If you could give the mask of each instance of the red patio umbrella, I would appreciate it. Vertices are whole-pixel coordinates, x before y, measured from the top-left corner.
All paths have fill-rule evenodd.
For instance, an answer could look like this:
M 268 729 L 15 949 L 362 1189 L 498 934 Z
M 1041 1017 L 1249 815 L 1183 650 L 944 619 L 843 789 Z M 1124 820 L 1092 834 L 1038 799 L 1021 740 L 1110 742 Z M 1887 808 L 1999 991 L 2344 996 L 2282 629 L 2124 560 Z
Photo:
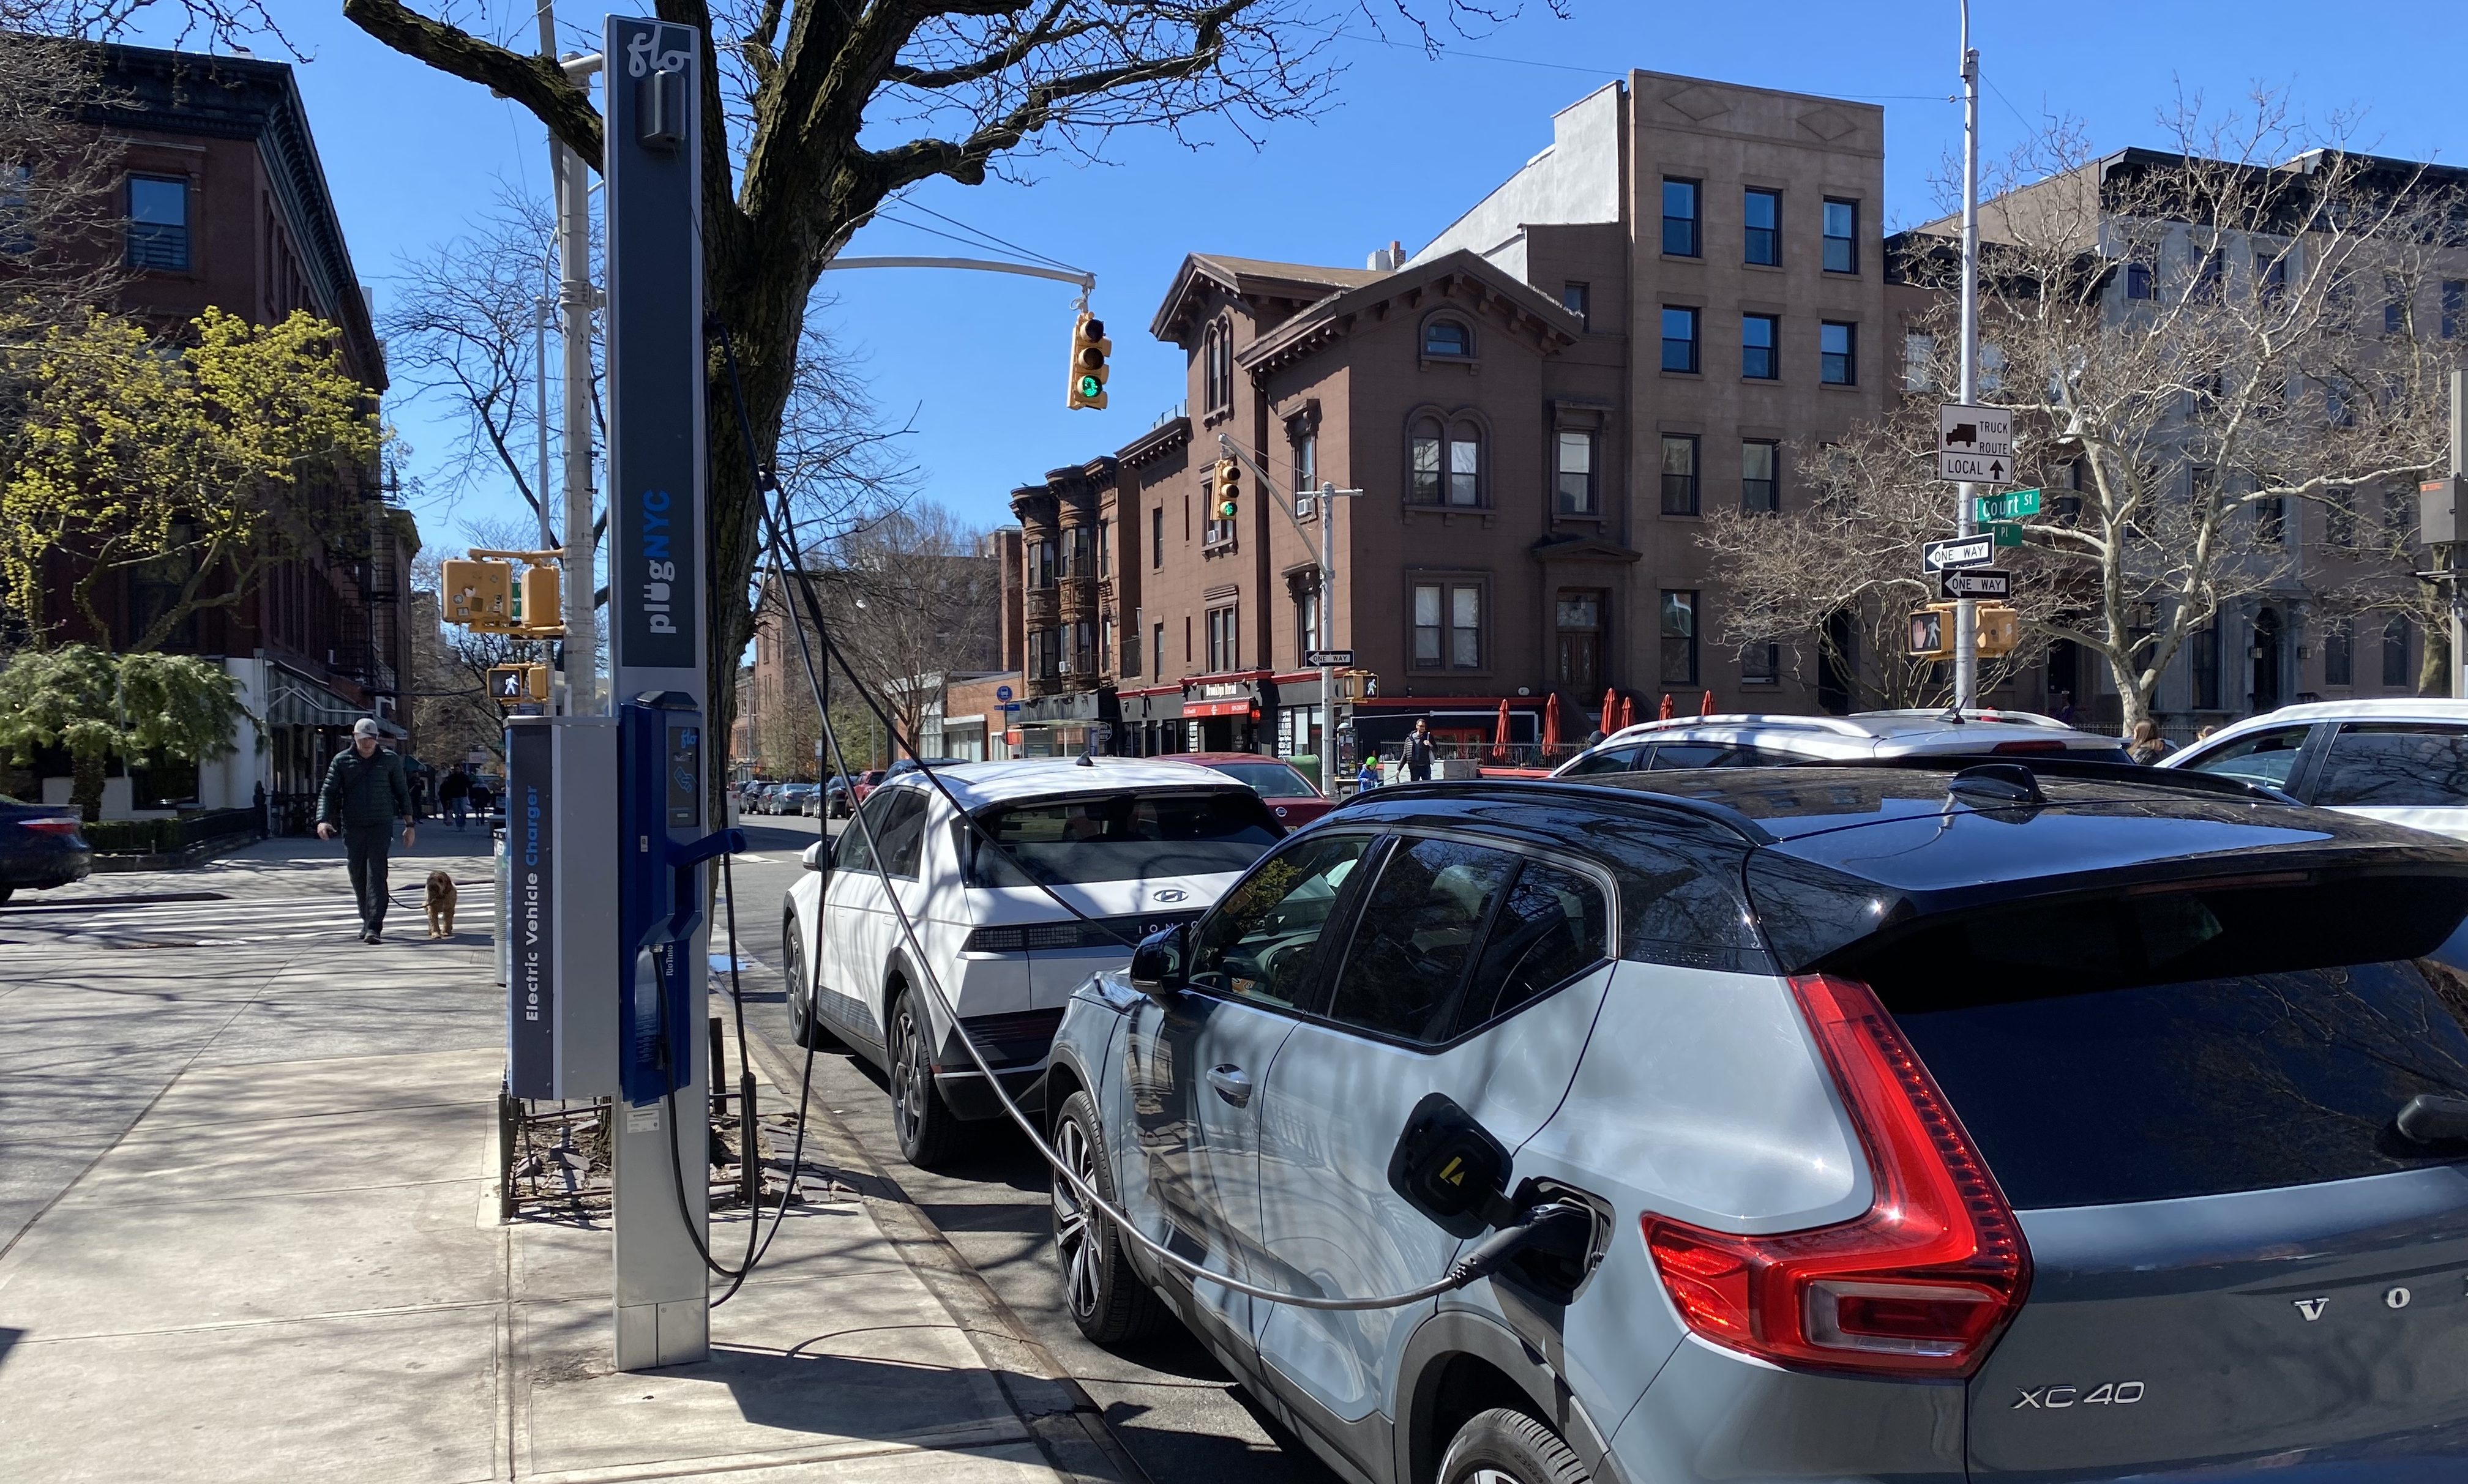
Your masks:
M 1658 719 L 1668 720 L 1674 717 L 1675 711 L 1672 696 L 1666 692 L 1660 698 L 1657 714 Z
M 1558 699 L 1558 694 L 1555 690 L 1547 696 L 1542 721 L 1541 740 L 1545 752 L 1560 745 L 1562 726 L 1560 703 Z
M 1621 698 L 1619 709 L 1620 713 L 1620 727 L 1626 728 L 1636 724 L 1636 706 L 1634 695 Z
M 1508 701 L 1504 696 L 1500 701 L 1497 713 L 1494 742 L 1494 762 L 1505 762 L 1511 742 L 1511 715 Z
M 1600 729 L 1607 733 L 1617 730 L 1621 724 L 1618 719 L 1619 703 L 1616 687 L 1607 688 L 1603 701 Z
M 1714 699 L 1709 688 L 1703 694 L 1701 705 L 1701 717 L 1713 715 Z

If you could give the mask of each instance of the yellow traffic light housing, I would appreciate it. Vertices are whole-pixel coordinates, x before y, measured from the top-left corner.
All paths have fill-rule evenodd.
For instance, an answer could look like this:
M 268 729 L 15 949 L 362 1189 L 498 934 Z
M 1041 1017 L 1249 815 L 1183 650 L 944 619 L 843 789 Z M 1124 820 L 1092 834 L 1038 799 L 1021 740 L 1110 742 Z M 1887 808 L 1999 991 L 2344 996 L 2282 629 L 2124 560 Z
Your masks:
M 1977 605 L 1977 650 L 1981 658 L 1997 658 L 2011 654 L 2019 646 L 2019 614 L 2011 605 L 2001 603 L 1984 602 Z
M 467 626 L 483 632 L 508 632 L 514 626 L 512 603 L 513 570 L 509 562 L 475 559 L 448 559 L 442 563 L 441 583 L 445 621 Z
M 1242 470 L 1239 461 L 1231 457 L 1219 460 L 1214 476 L 1211 508 L 1217 520 L 1230 522 L 1238 518 L 1240 506 Z
M 1940 661 L 1954 659 L 1955 651 L 1955 604 L 1940 602 L 1913 611 L 1909 619 L 1908 653 L 1911 659 L 1926 661 Z
M 1084 310 L 1078 314 L 1073 333 L 1067 408 L 1107 408 L 1108 400 L 1105 388 L 1109 373 L 1110 339 L 1106 338 L 1104 321 Z
M 491 697 L 504 708 L 528 703 L 546 703 L 550 695 L 550 673 L 547 664 L 534 662 L 500 665 L 490 669 L 488 681 Z
M 517 589 L 517 623 L 528 632 L 560 628 L 560 569 L 549 564 L 534 564 L 522 572 Z

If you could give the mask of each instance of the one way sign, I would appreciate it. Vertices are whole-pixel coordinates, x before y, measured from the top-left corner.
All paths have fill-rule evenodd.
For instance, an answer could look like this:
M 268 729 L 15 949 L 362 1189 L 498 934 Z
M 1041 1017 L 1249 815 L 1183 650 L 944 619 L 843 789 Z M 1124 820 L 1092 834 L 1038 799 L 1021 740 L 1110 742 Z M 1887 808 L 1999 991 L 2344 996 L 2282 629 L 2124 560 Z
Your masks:
M 1943 539 L 1925 543 L 1923 550 L 1923 571 L 1934 573 L 1990 565 L 1995 559 L 1993 537 L 1987 534 L 1975 537 Z
M 1938 453 L 1940 478 L 1948 481 L 2000 484 L 2013 483 L 2013 418 L 2012 409 L 1964 404 L 1941 404 Z
M 2012 595 L 2011 574 L 2003 569 L 1974 568 L 1966 570 L 1950 570 L 1939 573 L 1940 591 L 1948 599 L 2009 599 Z

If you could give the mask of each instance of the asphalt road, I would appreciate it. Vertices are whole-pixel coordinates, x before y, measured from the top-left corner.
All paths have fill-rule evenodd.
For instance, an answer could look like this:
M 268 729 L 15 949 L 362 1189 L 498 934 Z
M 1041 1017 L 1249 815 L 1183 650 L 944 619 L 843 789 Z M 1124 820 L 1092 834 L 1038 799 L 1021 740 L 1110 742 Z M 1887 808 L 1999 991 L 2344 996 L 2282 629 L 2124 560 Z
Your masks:
M 1251 1406 L 1246 1393 L 1181 1329 L 1117 1352 L 1084 1340 L 1062 1307 L 1048 1236 L 1048 1181 L 1043 1162 L 1009 1124 L 988 1124 L 980 1156 L 942 1174 L 907 1166 L 899 1153 L 880 1076 L 870 1064 L 844 1051 L 823 1051 L 814 1058 L 815 1089 L 1007 1305 L 1103 1409 L 1117 1437 L 1154 1480 L 1228 1479 L 1259 1484 L 1332 1484 L 1337 1477 Z M 749 1034 L 763 1036 L 784 1059 L 795 1051 L 779 979 L 781 902 L 802 870 L 800 852 L 817 837 L 816 820 L 756 815 L 743 819 L 755 858 L 734 863 L 742 947 L 761 965 L 744 978 Z

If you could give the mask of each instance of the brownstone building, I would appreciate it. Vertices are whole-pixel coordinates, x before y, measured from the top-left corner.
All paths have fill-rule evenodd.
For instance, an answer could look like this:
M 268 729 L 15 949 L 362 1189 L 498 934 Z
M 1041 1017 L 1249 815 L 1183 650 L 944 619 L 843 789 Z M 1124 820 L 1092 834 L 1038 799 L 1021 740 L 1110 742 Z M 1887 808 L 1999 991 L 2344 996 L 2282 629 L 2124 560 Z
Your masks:
M 1024 749 L 1071 751 L 1093 720 L 1112 723 L 1120 751 L 1246 748 L 1315 756 L 1324 723 L 1310 649 L 1349 648 L 1379 688 L 1353 717 L 1362 745 L 1392 741 L 1424 715 L 1445 738 L 1487 748 L 1504 702 L 1518 760 L 1533 761 L 1552 696 L 1566 742 L 1596 724 L 1608 691 L 1642 717 L 1660 707 L 1814 711 L 1821 700 L 1813 651 L 1731 653 L 1710 643 L 1721 599 L 1694 536 L 1702 513 L 1722 501 L 1776 510 L 1804 495 L 1784 450 L 1876 416 L 1885 406 L 1882 110 L 1870 105 L 1635 71 L 1558 114 L 1550 146 L 1420 251 L 1381 250 L 1360 270 L 1193 254 L 1150 325 L 1187 355 L 1186 404 L 1119 449 L 1014 492 L 1023 527 Z M 1281 510 L 1246 469 L 1234 519 L 1219 519 L 1211 478 L 1227 449 L 1248 453 L 1282 490 L 1340 489 L 1333 593 L 1319 592 L 1317 499 Z
M 101 49 L 111 103 L 89 110 L 87 122 L 122 148 L 126 172 L 118 188 L 127 221 L 118 247 L 133 272 L 118 308 L 168 331 L 211 307 L 266 325 L 300 308 L 341 327 L 340 355 L 374 401 L 387 385 L 384 363 L 289 65 L 110 44 Z M 288 815 L 298 816 L 356 717 L 375 714 L 400 733 L 410 719 L 400 695 L 410 664 L 403 604 L 418 531 L 373 468 L 341 469 L 307 497 L 339 502 L 352 515 L 339 538 L 313 541 L 231 605 L 195 613 L 164 648 L 217 657 L 240 682 L 248 709 L 266 720 L 262 739 L 246 721 L 233 755 L 204 767 L 201 776 L 139 778 L 130 804 L 246 805 L 261 783 Z M 157 613 L 177 573 L 152 572 L 117 582 L 101 600 L 122 638 Z M 51 616 L 54 639 L 95 639 L 65 600 Z

